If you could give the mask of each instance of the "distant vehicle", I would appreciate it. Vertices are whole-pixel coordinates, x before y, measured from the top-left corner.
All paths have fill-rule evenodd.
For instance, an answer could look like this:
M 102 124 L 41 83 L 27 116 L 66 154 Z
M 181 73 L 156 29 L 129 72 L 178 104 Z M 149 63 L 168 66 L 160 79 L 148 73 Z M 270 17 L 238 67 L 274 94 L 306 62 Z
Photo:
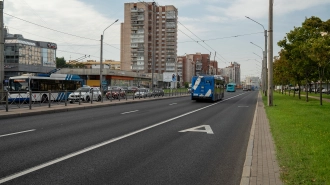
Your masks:
M 97 87 L 84 86 L 77 89 L 77 90 L 70 94 L 68 99 L 70 103 L 72 103 L 79 100 L 88 102 L 92 100 L 95 101 L 101 101 L 101 93 L 99 88 Z
M 138 89 L 138 87 L 134 86 L 129 86 L 127 90 L 129 91 L 127 92 L 134 92 L 135 93 Z
M 250 91 L 251 91 L 251 85 L 246 85 L 247 90 Z
M 248 91 L 247 87 L 243 87 L 243 91 Z
M 236 84 L 234 83 L 228 83 L 226 87 L 226 91 L 229 92 L 235 92 L 236 90 Z
M 163 89 L 154 89 L 152 92 L 152 96 L 164 96 L 164 92 Z
M 140 88 L 135 92 L 134 97 L 137 98 L 141 98 L 141 97 L 143 98 L 147 97 L 151 97 L 151 93 L 150 89 L 146 88 Z
M 126 95 L 125 90 L 114 89 L 114 90 L 107 91 L 106 94 L 106 98 L 109 99 L 114 98 L 112 99 L 117 99 L 121 98 L 121 99 L 126 97 Z
M 207 75 L 205 76 L 193 76 L 192 79 L 192 83 L 191 96 L 191 100 L 209 100 L 214 102 L 215 101 L 221 100 L 224 96 L 224 91 L 225 87 L 224 86 L 225 82 L 222 76 L 218 75 Z
M 62 74 L 52 74 L 48 76 L 34 76 L 30 74 L 25 74 L 21 76 L 10 77 L 9 79 L 8 88 L 9 93 L 8 102 L 30 102 L 30 89 L 31 91 L 31 95 L 32 101 L 36 101 L 45 102 L 49 100 L 56 101 L 66 100 L 69 96 L 70 92 L 75 90 L 83 85 L 83 80 L 78 75 Z M 53 91 L 50 98 L 49 96 L 49 90 Z M 66 90 L 69 92 L 65 93 L 65 91 Z

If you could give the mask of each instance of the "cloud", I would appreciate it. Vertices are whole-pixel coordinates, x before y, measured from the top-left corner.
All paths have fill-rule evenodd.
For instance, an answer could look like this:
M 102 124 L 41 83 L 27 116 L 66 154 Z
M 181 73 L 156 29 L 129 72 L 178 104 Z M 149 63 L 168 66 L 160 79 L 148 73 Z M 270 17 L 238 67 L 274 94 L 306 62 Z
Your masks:
M 90 48 L 78 46 L 72 46 L 72 44 L 83 45 L 99 45 L 102 32 L 108 26 L 115 21 L 115 19 L 107 18 L 94 9 L 94 7 L 83 3 L 77 0 L 59 0 L 53 1 L 35 0 L 31 1 L 25 0 L 17 0 L 13 1 L 6 1 L 4 8 L 4 12 L 10 15 L 4 15 L 4 23 L 9 29 L 10 33 L 16 34 L 14 33 L 22 34 L 26 39 L 54 42 L 58 44 L 58 50 L 64 50 L 98 56 L 99 54 L 99 47 Z M 105 34 L 105 42 L 110 43 L 120 43 L 120 24 L 116 23 L 109 28 Z M 56 30 L 78 36 L 76 37 L 46 29 L 30 23 L 34 23 Z M 58 51 L 58 56 L 64 55 L 68 56 L 71 55 L 75 56 L 75 54 L 68 54 Z M 8 16 L 11 15 L 26 20 L 24 21 Z M 70 47 L 65 46 L 61 47 L 62 44 L 71 45 Z M 80 37 L 91 38 L 89 39 L 84 39 Z M 115 59 L 119 59 L 118 55 Z M 78 54 L 77 56 L 82 56 Z
M 207 6 L 208 11 L 218 15 L 219 14 L 227 17 L 228 20 L 235 19 L 245 19 L 245 15 L 246 16 L 252 17 L 257 19 L 266 18 L 268 17 L 269 5 L 269 1 L 265 0 L 234 0 L 230 3 L 224 6 L 226 7 L 220 6 Z M 274 15 L 284 15 L 296 11 L 298 11 L 321 5 L 330 4 L 330 1 L 320 0 L 312 0 L 314 1 L 306 0 L 274 0 L 274 6 L 273 4 L 274 11 Z

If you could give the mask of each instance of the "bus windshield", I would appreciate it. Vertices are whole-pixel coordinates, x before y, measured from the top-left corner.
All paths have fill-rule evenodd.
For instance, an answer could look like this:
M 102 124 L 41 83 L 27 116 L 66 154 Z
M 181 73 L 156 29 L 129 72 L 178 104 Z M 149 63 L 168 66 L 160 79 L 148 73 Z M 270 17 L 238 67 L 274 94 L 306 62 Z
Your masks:
M 29 91 L 29 80 L 27 79 L 23 79 L 24 78 L 20 79 L 10 79 L 9 81 L 9 85 L 8 90 L 11 91 Z

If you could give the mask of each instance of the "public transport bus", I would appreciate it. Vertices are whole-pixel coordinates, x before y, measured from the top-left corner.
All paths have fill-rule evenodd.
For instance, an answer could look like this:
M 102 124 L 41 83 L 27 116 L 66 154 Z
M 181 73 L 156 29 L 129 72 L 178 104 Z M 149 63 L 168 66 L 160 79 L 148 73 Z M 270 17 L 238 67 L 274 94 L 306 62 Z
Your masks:
M 235 92 L 236 90 L 236 84 L 234 83 L 228 83 L 226 87 L 226 91 L 229 92 Z
M 83 80 L 78 75 L 62 74 L 52 74 L 49 76 L 34 76 L 30 74 L 24 74 L 21 76 L 9 77 L 8 90 L 9 94 L 8 101 L 11 102 L 30 102 L 30 91 L 31 95 L 32 101 L 37 101 L 44 102 L 49 100 L 53 101 L 57 101 L 66 100 L 71 92 L 77 89 L 83 85 Z M 51 97 L 49 97 L 49 90 L 51 93 Z M 67 90 L 67 93 L 64 92 Z
M 207 75 L 203 76 L 193 76 L 192 78 L 191 99 L 192 100 L 209 100 L 214 102 L 220 100 L 224 97 L 225 82 L 223 77 L 219 75 Z

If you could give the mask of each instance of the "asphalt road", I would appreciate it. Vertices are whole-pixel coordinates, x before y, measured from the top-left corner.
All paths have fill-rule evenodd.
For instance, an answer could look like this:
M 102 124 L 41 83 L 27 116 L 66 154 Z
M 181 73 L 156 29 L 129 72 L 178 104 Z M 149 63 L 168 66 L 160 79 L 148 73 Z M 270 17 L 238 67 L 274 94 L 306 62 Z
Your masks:
M 214 103 L 192 101 L 187 97 L 160 100 L 66 112 L 1 120 L 0 125 L 0 183 L 9 184 L 120 184 L 212 184 L 239 184 L 240 180 L 257 98 L 257 92 L 248 92 L 238 91 L 234 93 L 226 93 L 224 100 Z

